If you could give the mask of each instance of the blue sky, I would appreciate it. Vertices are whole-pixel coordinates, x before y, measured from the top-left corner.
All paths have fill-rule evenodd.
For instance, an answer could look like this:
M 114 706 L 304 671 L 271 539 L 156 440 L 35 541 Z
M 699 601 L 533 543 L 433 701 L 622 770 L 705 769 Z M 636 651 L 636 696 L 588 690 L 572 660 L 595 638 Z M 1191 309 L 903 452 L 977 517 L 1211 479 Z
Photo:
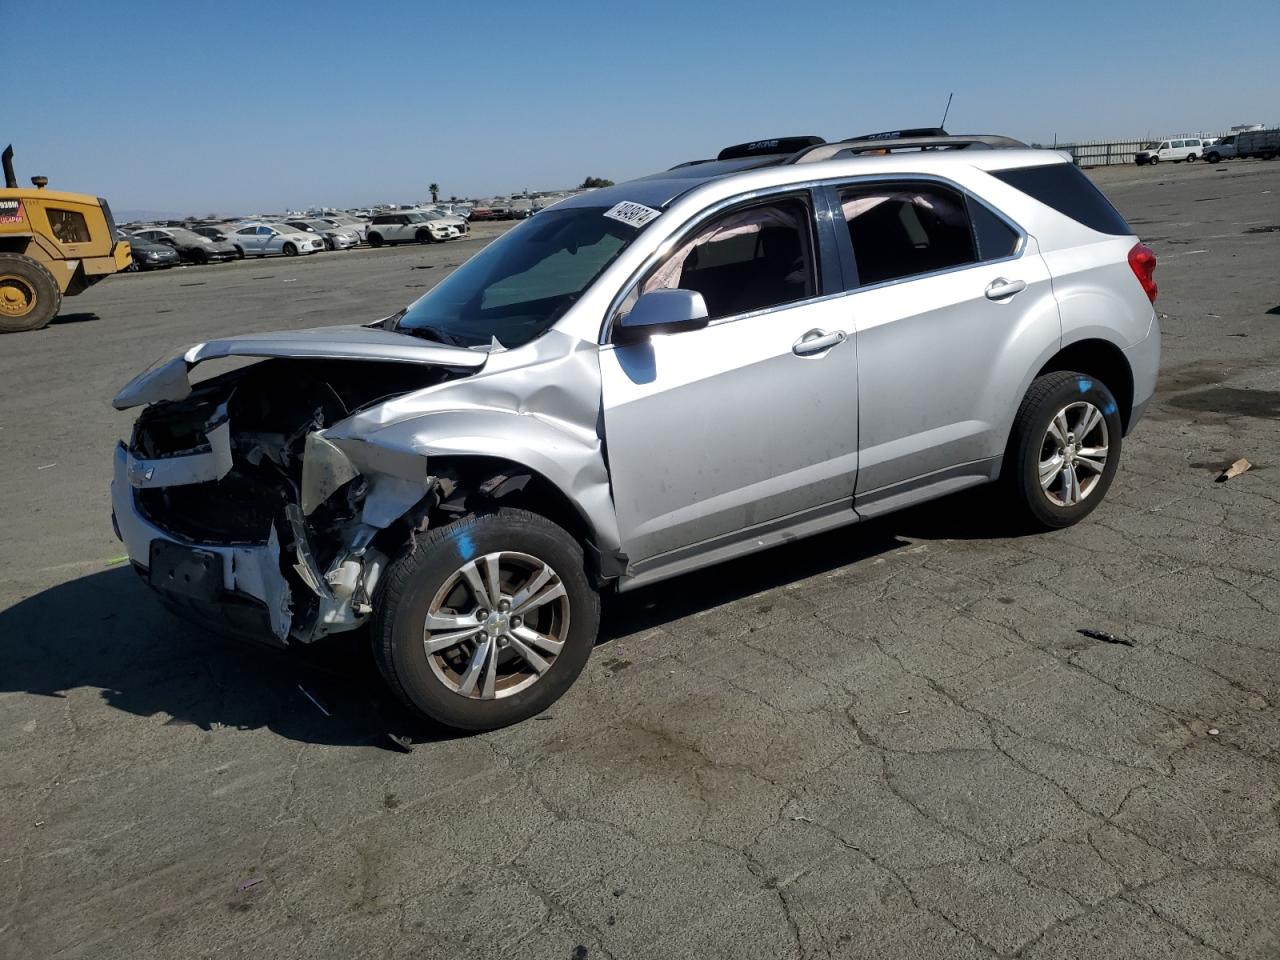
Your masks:
M 712 153 L 729 143 L 780 135 L 840 136 L 939 121 L 948 92 L 956 93 L 947 127 L 955 132 L 996 132 L 1041 141 L 1220 130 L 1240 122 L 1280 123 L 1280 74 L 1275 67 L 1280 8 L 1278 0 L 1162 0 L 1158 3 L 1077 2 L 1003 4 L 950 0 L 851 2 L 512 3 L 501 0 L 468 3 L 188 2 L 67 3 L 0 0 L 8 43 L 0 67 L 4 122 L 0 139 L 14 141 L 20 177 L 43 172 L 55 187 L 101 193 L 118 209 L 230 213 L 327 203 L 345 206 L 422 198 L 432 180 L 448 195 L 485 195 L 574 185 L 588 175 L 624 179 Z

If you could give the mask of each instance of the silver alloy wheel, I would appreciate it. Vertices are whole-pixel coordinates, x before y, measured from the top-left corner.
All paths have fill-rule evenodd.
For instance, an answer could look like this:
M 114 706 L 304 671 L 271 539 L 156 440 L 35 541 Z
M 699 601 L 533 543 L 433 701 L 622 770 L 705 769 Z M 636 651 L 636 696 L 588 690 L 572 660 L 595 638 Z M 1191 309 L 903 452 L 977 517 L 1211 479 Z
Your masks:
M 424 626 L 424 649 L 433 673 L 453 692 L 472 699 L 495 699 L 511 696 L 529 687 L 550 669 L 567 640 L 571 606 L 563 582 L 551 566 L 531 555 L 503 550 L 475 558 L 450 575 L 432 599 Z
M 1096 488 L 1104 473 L 1108 454 L 1109 434 L 1104 414 L 1092 402 L 1076 400 L 1063 408 L 1051 419 L 1042 442 L 1038 468 L 1041 487 L 1050 502 L 1058 506 L 1073 506 L 1085 500 Z

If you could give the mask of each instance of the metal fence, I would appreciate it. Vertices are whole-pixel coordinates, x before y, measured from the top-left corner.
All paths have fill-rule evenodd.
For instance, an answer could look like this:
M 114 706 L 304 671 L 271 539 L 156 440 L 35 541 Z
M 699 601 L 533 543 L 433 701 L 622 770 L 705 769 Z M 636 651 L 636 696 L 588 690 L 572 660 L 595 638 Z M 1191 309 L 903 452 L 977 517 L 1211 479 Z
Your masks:
M 1101 140 L 1041 145 L 1070 153 L 1077 166 L 1086 167 L 1134 163 L 1136 153 L 1145 148 L 1148 143 L 1157 142 L 1164 138 L 1145 137 L 1141 139 L 1123 140 Z M 1227 134 L 1201 133 L 1188 133 L 1181 136 L 1204 139 L 1222 136 Z

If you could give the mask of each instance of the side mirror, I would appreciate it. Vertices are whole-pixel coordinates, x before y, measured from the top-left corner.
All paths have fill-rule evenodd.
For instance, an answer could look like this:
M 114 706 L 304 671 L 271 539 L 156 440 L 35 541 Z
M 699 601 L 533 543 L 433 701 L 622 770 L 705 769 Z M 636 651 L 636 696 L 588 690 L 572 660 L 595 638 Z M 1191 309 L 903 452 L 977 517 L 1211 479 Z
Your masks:
M 708 324 L 708 311 L 702 293 L 683 289 L 660 289 L 641 295 L 629 313 L 619 321 L 613 332 L 613 343 L 620 345 L 636 343 L 647 339 L 654 334 L 678 332 L 702 328 Z

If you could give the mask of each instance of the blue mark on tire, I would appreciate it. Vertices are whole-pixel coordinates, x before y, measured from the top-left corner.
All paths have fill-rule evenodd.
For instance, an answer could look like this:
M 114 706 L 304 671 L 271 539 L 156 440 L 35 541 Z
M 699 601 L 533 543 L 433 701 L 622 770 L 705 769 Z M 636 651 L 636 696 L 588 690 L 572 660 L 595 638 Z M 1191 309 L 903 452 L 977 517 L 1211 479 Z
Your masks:
M 474 553 L 474 545 L 469 533 L 464 532 L 459 535 L 457 539 L 457 547 L 460 559 L 464 561 L 469 560 Z
M 1115 403 L 1111 401 L 1103 410 L 1104 415 L 1111 415 L 1117 413 L 1117 407 Z
M 1090 379 L 1080 378 L 1078 381 L 1078 387 L 1081 394 L 1086 393 L 1093 388 L 1093 383 Z

